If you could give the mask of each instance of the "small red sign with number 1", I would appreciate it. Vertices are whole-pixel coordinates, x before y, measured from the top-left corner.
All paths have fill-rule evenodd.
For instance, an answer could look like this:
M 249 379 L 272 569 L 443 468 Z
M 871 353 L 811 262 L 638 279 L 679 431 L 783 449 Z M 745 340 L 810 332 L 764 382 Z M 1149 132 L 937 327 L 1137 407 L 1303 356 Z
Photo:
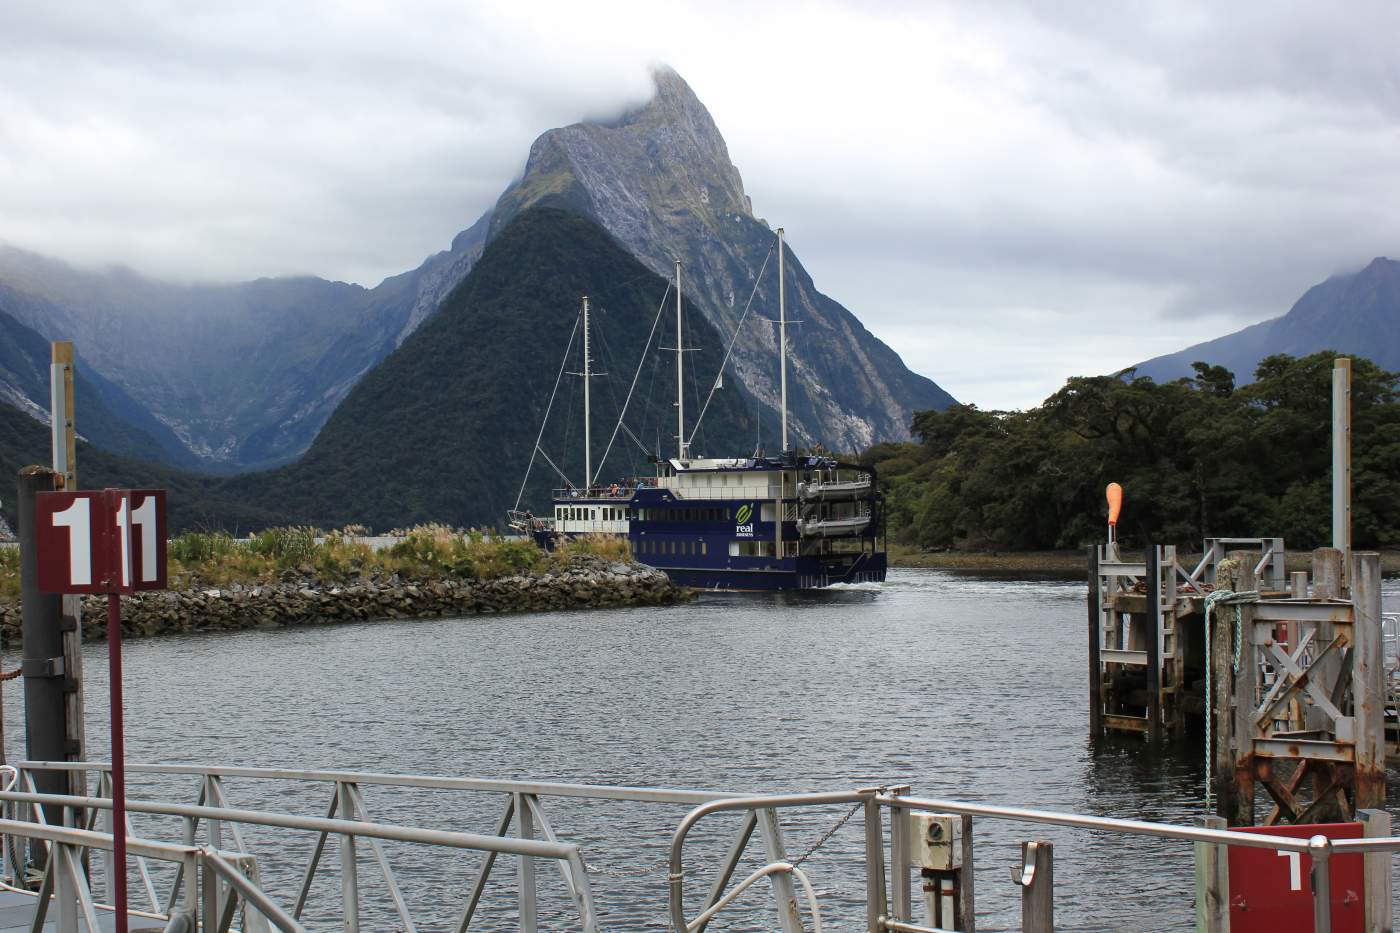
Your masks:
M 101 490 L 40 493 L 36 498 L 36 523 L 38 551 L 38 583 L 41 592 L 78 594 L 95 593 L 126 593 L 167 588 L 165 490 Z

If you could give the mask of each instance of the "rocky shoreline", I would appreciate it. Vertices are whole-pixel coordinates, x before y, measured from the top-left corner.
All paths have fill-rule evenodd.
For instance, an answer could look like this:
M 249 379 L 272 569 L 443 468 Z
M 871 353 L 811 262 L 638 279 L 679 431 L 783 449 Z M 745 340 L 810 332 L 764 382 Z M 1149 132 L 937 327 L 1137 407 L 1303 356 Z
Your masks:
M 460 579 L 406 580 L 397 574 L 369 576 L 350 582 L 325 582 L 308 573 L 285 571 L 277 583 L 193 586 L 171 591 L 141 593 L 123 598 L 123 637 L 143 637 L 179 633 L 268 629 L 387 619 L 444 617 L 671 604 L 688 597 L 689 591 L 672 583 L 663 572 L 644 565 L 593 559 L 575 561 L 568 569 L 483 580 Z M 84 640 L 106 639 L 106 597 L 84 598 Z M 0 602 L 0 628 L 7 646 L 20 644 L 21 609 L 17 601 Z

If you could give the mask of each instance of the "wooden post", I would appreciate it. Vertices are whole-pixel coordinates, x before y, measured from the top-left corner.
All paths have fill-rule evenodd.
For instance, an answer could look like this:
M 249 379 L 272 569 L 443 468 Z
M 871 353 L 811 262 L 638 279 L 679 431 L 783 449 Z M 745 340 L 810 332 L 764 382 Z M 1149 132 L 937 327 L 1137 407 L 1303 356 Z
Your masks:
M 72 341 L 53 341 L 51 345 L 51 436 L 52 466 L 63 490 L 77 490 L 76 460 L 75 377 L 75 359 Z M 82 596 L 64 595 L 61 599 L 62 652 L 65 671 L 64 723 L 69 752 L 65 759 L 72 761 L 85 760 L 85 748 L 82 634 Z M 75 771 L 68 774 L 69 794 L 87 796 L 87 774 Z M 84 849 L 83 860 L 87 860 L 88 854 Z
M 1147 699 L 1148 737 L 1155 741 L 1161 739 L 1162 709 L 1161 606 L 1161 579 L 1159 551 L 1158 546 L 1149 543 L 1146 547 L 1145 558 L 1145 579 L 1147 584 L 1145 622 L 1147 665 L 1147 676 L 1146 681 Z
M 1099 552 L 1097 546 L 1089 546 L 1088 551 L 1088 596 L 1087 600 L 1089 641 L 1089 719 L 1091 733 L 1096 736 L 1102 731 L 1103 696 L 1101 652 L 1102 644 L 1101 589 L 1099 573 Z
M 1332 392 L 1333 423 L 1332 428 L 1332 505 L 1333 547 L 1342 553 L 1343 559 L 1341 584 L 1348 586 L 1352 583 L 1349 558 L 1352 546 L 1352 501 L 1351 386 L 1351 359 L 1338 356 L 1334 361 Z
M 1254 825 L 1253 803 L 1255 784 L 1253 742 L 1255 729 L 1253 715 L 1257 698 L 1259 671 L 1254 659 L 1253 628 L 1254 607 L 1248 603 L 1238 607 L 1241 615 L 1239 627 L 1239 669 L 1234 672 L 1234 683 L 1231 697 L 1233 706 L 1232 749 L 1236 790 L 1233 815 L 1226 815 L 1233 825 L 1244 826 Z M 1238 564 L 1235 571 L 1235 588 L 1237 592 L 1255 590 L 1257 585 L 1252 554 L 1240 551 L 1237 555 Z M 1234 631 L 1234 606 L 1226 611 L 1232 635 Z
M 958 910 L 961 920 L 961 929 L 967 933 L 976 933 L 975 902 L 973 819 L 971 815 L 963 814 L 960 821 L 961 825 L 960 843 L 961 849 L 961 867 L 959 871 L 959 899 Z
M 61 488 L 67 490 L 76 489 L 76 440 L 74 394 L 74 355 L 72 341 L 53 341 L 51 347 L 51 412 L 52 458 L 55 470 L 62 478 Z
M 1343 599 L 1343 588 L 1342 551 L 1335 548 L 1317 548 L 1312 555 L 1313 595 L 1315 599 Z M 1314 666 L 1315 676 L 1324 690 L 1330 694 L 1341 672 L 1340 652 L 1335 652 Z M 1326 713 L 1315 706 L 1306 707 L 1305 724 L 1307 729 L 1326 729 L 1329 723 Z M 1323 622 L 1316 625 L 1315 644 L 1320 648 L 1335 639 L 1335 625 Z M 1320 773 L 1317 780 L 1322 781 Z
M 1017 883 L 1021 885 L 1022 933 L 1053 933 L 1053 846 L 1049 841 L 1022 842 L 1022 871 Z
M 1384 807 L 1386 799 L 1385 701 L 1386 697 L 1381 614 L 1381 577 L 1380 554 L 1372 552 L 1356 552 L 1352 582 L 1353 602 L 1353 671 L 1352 684 L 1355 725 L 1355 809 Z
M 1234 762 L 1231 749 L 1234 724 L 1232 713 L 1233 670 L 1233 610 L 1228 607 L 1216 607 L 1210 618 L 1210 668 L 1212 708 L 1205 711 L 1211 717 L 1212 733 L 1211 763 L 1213 784 L 1216 796 L 1216 813 L 1228 823 L 1235 812 Z M 1216 566 L 1216 586 L 1233 590 L 1235 563 L 1223 558 Z
M 1291 598 L 1298 599 L 1304 599 L 1308 597 L 1309 593 L 1309 574 L 1305 571 L 1299 571 L 1291 573 Z
M 1199 842 L 1194 844 L 1195 854 L 1196 902 L 1196 933 L 1228 933 L 1229 925 L 1228 909 L 1229 893 L 1227 847 L 1219 844 Z M 1196 817 L 1196 825 L 1208 829 L 1228 829 L 1225 819 L 1217 816 Z
M 1378 852 L 1364 854 L 1364 877 L 1365 907 L 1364 928 L 1367 933 L 1392 933 L 1393 927 L 1392 916 L 1393 912 L 1391 892 L 1392 886 L 1390 867 L 1392 853 Z M 1381 838 L 1390 836 L 1392 821 L 1389 813 L 1381 809 L 1358 809 L 1356 816 L 1358 821 L 1362 823 L 1364 836 L 1368 838 Z
M 1313 551 L 1312 560 L 1313 596 L 1317 599 L 1341 599 L 1341 566 L 1342 552 L 1335 548 L 1318 548 Z

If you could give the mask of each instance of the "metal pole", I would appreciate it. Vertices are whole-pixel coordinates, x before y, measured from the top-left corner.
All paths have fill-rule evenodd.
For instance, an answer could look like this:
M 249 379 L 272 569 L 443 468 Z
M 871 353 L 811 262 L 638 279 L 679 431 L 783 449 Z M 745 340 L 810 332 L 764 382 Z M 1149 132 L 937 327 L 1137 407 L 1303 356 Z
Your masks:
M 127 899 L 126 828 L 122 677 L 120 595 L 111 592 L 108 596 L 107 627 L 109 655 L 109 681 L 113 818 L 113 834 L 115 873 L 115 921 L 117 933 L 127 933 L 128 926 Z
M 782 451 L 789 450 L 786 360 L 785 275 L 784 228 L 777 229 L 778 245 L 779 326 L 780 324 L 779 343 L 780 367 L 781 429 Z
M 1332 385 L 1332 520 L 1333 547 L 1342 552 L 1343 584 L 1347 585 L 1351 582 L 1346 577 L 1352 543 L 1351 530 L 1351 359 L 1338 356 L 1334 361 Z
M 676 359 L 678 437 L 678 458 L 684 460 L 686 457 L 686 445 L 684 425 L 683 360 L 684 351 L 682 309 L 682 265 L 680 260 L 675 260 L 676 295 L 676 330 L 677 334 Z
M 589 319 L 589 299 L 586 295 L 582 299 L 583 331 L 583 382 L 585 485 L 584 494 L 587 495 L 593 484 L 593 475 L 591 467 L 591 418 L 590 395 L 591 369 Z
M 1331 933 L 1331 895 L 1330 872 L 1331 841 L 1324 835 L 1315 835 L 1309 839 L 1309 852 L 1312 862 L 1311 880 L 1313 901 L 1314 933 Z
M 34 520 L 37 493 L 53 491 L 57 474 L 43 466 L 29 466 L 21 470 L 18 477 L 17 502 L 21 573 L 22 642 L 26 749 L 29 760 L 67 760 L 64 690 L 66 675 L 62 648 L 60 596 L 40 593 L 38 583 L 38 530 Z M 60 773 L 39 771 L 33 775 L 39 792 L 61 794 L 69 789 L 69 779 Z M 46 819 L 53 825 L 62 825 L 62 808 L 46 806 Z M 44 866 L 44 846 L 30 846 L 36 866 Z

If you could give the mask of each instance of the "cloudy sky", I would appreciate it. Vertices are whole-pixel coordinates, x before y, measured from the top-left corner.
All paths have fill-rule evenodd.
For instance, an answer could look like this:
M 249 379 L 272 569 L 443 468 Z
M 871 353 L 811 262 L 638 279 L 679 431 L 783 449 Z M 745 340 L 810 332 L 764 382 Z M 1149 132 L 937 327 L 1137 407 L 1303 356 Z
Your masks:
M 1311 283 L 1400 251 L 1400 4 L 1382 0 L 1346 4 L 901 4 L 591 3 L 345 2 L 16 2 L 0 6 L 0 241 L 90 266 L 117 262 L 160 277 L 221 280 L 304 272 L 369 284 L 415 266 L 488 208 L 521 166 L 530 141 L 545 128 L 616 112 L 647 95 L 649 65 L 667 61 L 689 81 L 723 130 L 758 214 L 781 225 L 817 282 L 921 371 L 963 400 L 994 408 L 1034 405 L 1070 374 L 1104 372 L 1282 313 Z

